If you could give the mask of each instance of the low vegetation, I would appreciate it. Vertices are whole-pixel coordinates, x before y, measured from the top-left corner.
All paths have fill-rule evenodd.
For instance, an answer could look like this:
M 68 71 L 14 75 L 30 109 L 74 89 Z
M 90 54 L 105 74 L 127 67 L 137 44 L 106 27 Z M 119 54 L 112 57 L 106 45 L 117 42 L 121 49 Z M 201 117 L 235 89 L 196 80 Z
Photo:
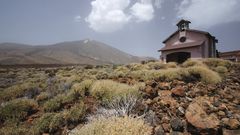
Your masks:
M 84 127 L 78 129 L 76 133 L 83 135 L 91 135 L 94 133 L 97 135 L 116 135 L 148 135 L 152 133 L 153 129 L 146 122 L 146 118 L 140 117 L 149 109 L 142 107 L 140 103 L 145 103 L 146 97 L 154 98 L 158 95 L 159 89 L 162 89 L 162 84 L 169 84 L 166 89 L 170 90 L 172 86 L 175 82 L 192 83 L 189 87 L 199 83 L 206 85 L 216 85 L 222 82 L 226 76 L 232 72 L 231 68 L 238 65 L 228 61 L 217 59 L 204 59 L 202 60 L 188 60 L 182 64 L 178 64 L 173 62 L 165 63 L 153 61 L 123 65 L 85 66 L 81 66 L 50 68 L 8 69 L 6 70 L 0 69 L 0 82 L 2 87 L 0 89 L 0 134 L 6 135 L 19 134 L 34 134 L 39 135 L 44 133 L 55 134 L 63 134 L 80 124 Z M 156 91 L 146 96 L 145 93 L 150 87 Z M 197 96 L 189 94 L 193 97 Z M 138 109 L 142 109 L 140 112 Z
M 124 117 L 116 117 L 104 118 L 96 119 L 87 124 L 78 130 L 76 132 L 77 135 L 151 135 L 152 131 L 152 128 L 141 119 L 137 118 L 134 118 L 126 116 Z
M 120 83 L 112 81 L 113 80 L 99 80 L 101 81 L 96 81 L 92 86 L 90 92 L 91 95 L 100 100 L 104 103 L 111 101 L 115 98 L 118 97 L 125 97 L 129 95 L 135 96 L 138 97 L 140 96 L 140 92 L 139 89 L 145 85 L 140 83 L 132 86 L 125 84 Z
M 34 100 L 28 99 L 14 99 L 14 100 L 4 103 L 0 108 L 0 121 L 4 121 L 2 122 L 8 121 L 8 120 L 17 122 L 21 121 L 26 120 L 27 116 L 28 116 L 33 113 L 37 111 L 38 105 Z

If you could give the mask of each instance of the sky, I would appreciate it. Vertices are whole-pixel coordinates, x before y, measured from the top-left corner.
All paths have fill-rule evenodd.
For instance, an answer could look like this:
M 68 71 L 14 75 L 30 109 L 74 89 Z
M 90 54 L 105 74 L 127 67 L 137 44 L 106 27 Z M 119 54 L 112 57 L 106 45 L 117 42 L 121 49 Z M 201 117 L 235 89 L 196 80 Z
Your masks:
M 133 55 L 140 56 L 150 56 L 158 58 L 160 54 L 156 51 L 160 49 L 165 45 L 161 42 L 177 29 L 176 24 L 180 19 L 186 19 L 192 22 L 189 28 L 206 31 L 217 37 L 219 41 L 217 48 L 220 52 L 235 50 L 240 50 L 240 46 L 239 42 L 240 38 L 240 0 L 0 0 L 0 43 L 9 42 L 21 43 L 35 45 L 43 45 L 52 44 L 65 41 L 72 41 L 90 39 L 100 41 Z

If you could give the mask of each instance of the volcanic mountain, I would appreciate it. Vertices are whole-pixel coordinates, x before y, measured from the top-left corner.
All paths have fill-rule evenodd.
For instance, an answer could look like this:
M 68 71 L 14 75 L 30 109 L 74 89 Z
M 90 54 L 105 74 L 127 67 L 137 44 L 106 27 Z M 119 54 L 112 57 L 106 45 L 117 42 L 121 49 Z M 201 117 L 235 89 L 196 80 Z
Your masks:
M 40 45 L 34 46 L 22 44 L 12 43 L 4 43 L 0 44 L 0 64 L 2 65 L 35 64 L 94 64 L 92 65 L 101 64 L 122 64 L 134 62 L 139 62 L 142 60 L 151 59 L 146 57 L 139 57 L 131 55 L 110 46 L 106 44 L 93 40 L 86 39 L 86 40 L 75 41 L 67 42 L 63 42 L 51 45 Z

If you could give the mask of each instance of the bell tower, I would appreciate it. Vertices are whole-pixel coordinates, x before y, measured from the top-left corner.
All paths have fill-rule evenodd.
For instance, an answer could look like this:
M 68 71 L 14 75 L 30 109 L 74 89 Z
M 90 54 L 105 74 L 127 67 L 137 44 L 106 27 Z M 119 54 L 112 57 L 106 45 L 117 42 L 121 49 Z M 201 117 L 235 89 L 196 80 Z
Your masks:
M 176 25 L 178 26 L 178 30 L 181 31 L 183 31 L 189 29 L 189 25 L 191 22 L 187 20 L 186 20 L 183 19 L 179 21 Z

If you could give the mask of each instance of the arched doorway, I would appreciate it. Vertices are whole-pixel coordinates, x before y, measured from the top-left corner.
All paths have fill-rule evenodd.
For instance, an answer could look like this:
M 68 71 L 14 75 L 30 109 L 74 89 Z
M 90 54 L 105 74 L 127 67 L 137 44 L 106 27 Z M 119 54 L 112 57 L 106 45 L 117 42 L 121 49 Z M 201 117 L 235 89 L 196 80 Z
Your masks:
M 166 60 L 168 62 L 173 62 L 182 63 L 188 59 L 191 58 L 191 53 L 187 52 L 177 52 L 169 54 L 168 53 Z

